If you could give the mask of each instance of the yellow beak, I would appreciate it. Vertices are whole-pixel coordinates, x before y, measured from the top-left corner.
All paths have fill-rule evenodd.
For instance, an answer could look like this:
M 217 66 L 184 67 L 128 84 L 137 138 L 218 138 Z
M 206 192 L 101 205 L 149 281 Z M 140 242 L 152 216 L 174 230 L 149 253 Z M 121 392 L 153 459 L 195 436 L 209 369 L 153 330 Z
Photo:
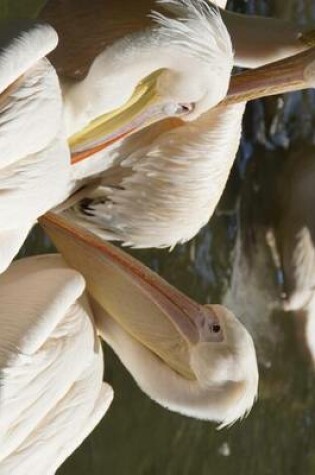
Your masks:
M 157 79 L 161 73 L 161 70 L 155 72 L 140 82 L 131 98 L 120 108 L 106 114 L 102 115 L 94 120 L 82 130 L 70 137 L 69 142 L 72 158 L 72 164 L 76 163 L 126 137 L 139 130 L 167 117 L 168 117 L 163 103 L 157 93 L 155 87 Z

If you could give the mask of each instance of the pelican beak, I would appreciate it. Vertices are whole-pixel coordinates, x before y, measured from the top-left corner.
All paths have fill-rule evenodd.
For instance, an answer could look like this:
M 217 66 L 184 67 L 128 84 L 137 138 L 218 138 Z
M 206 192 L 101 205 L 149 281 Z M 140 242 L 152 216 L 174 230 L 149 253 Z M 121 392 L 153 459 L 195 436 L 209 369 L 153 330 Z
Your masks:
M 70 137 L 69 142 L 71 153 L 71 162 L 74 164 L 100 151 L 113 144 L 117 141 L 130 135 L 154 123 L 170 116 L 171 112 L 166 103 L 162 102 L 156 91 L 156 82 L 162 71 L 160 70 L 155 72 L 140 82 L 130 99 L 120 108 L 99 117 L 94 120 L 82 130 Z
M 110 317 L 114 318 L 119 325 L 135 339 L 162 359 L 169 366 L 186 378 L 195 379 L 193 371 L 190 366 L 189 349 L 200 341 L 201 329 L 205 311 L 209 323 L 209 314 L 212 323 L 216 325 L 219 317 L 214 306 L 213 310 L 201 306 L 173 287 L 152 271 L 120 249 L 103 241 L 93 234 L 74 224 L 65 217 L 53 213 L 49 213 L 40 219 L 40 223 L 52 240 L 69 265 L 79 271 L 85 278 L 88 291 L 92 297 Z
M 263 66 L 256 69 L 247 70 L 232 76 L 229 89 L 226 98 L 218 105 L 225 106 L 234 103 L 246 102 L 250 100 L 258 99 L 263 97 L 311 88 L 315 87 L 315 47 L 314 47 L 295 55 Z
M 175 127 L 181 124 L 181 115 L 185 111 L 175 111 L 167 103 L 163 103 L 156 90 L 156 82 L 162 71 L 160 70 L 155 72 L 140 83 L 129 101 L 122 107 L 108 114 L 98 117 L 82 130 L 71 137 L 69 141 L 71 152 L 71 162 L 74 164 L 96 153 L 122 139 L 158 121 L 171 117 L 176 118 L 169 127 Z M 226 97 L 217 107 L 224 106 L 235 103 L 245 102 L 267 96 L 314 87 L 315 81 L 314 73 L 315 59 L 315 47 L 306 51 L 282 60 L 251 70 L 240 73 L 232 76 L 228 93 Z

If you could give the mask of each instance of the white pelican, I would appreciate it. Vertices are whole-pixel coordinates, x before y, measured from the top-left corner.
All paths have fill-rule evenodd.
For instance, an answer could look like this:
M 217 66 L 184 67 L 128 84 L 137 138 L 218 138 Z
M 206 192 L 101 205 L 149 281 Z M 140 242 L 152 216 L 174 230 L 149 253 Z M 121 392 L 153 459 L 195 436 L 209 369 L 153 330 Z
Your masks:
M 140 386 L 151 398 L 169 409 L 191 417 L 221 422 L 221 426 L 229 425 L 246 414 L 252 406 L 257 394 L 258 372 L 255 351 L 250 335 L 230 311 L 219 305 L 199 305 L 169 285 L 153 272 L 120 250 L 104 242 L 84 229 L 74 225 L 64 217 L 50 213 L 39 220 L 70 266 L 78 270 L 86 280 L 88 291 L 92 298 L 92 304 L 98 330 L 103 338 L 114 350 Z
M 99 124 L 101 124 L 101 135 L 106 135 L 106 141 L 110 142 L 140 127 L 164 117 L 186 114 L 192 118 L 221 100 L 227 91 L 233 59 L 229 37 L 218 13 L 203 2 L 178 1 L 186 12 L 184 20 L 172 20 L 157 13 L 153 14 L 157 25 L 147 38 L 141 33 L 129 49 L 125 47 L 128 41 L 122 40 L 96 59 L 84 83 L 64 85 L 64 116 L 69 135 L 86 126 L 79 136 L 69 137 L 75 153 L 88 141 L 88 148 L 98 140 Z M 69 155 L 63 129 L 61 95 L 56 75 L 48 62 L 41 58 L 56 46 L 57 38 L 53 29 L 48 26 L 30 25 L 22 32 L 4 32 L 0 62 L 5 72 L 2 87 L 2 119 L 3 141 L 1 148 L 8 156 L 1 166 L 0 184 L 1 188 L 1 240 L 0 272 L 4 270 L 14 256 L 37 217 L 64 199 L 76 187 L 77 167 L 70 171 Z M 108 117 L 106 113 L 124 104 L 139 81 L 151 74 L 155 72 L 156 80 L 151 77 L 142 84 L 124 108 L 126 118 L 123 122 L 118 111 Z M 189 66 L 200 67 L 201 74 L 192 85 L 185 75 L 189 70 L 181 60 L 186 59 Z M 94 161 L 89 167 L 89 175 L 98 173 Z M 25 133 L 16 144 L 17 131 L 23 128 Z M 102 156 L 102 170 L 110 165 Z M 199 40 L 199 34 L 202 30 L 205 42 Z M 111 163 L 115 151 L 111 146 Z M 186 40 L 188 36 L 192 42 L 191 47 Z M 108 75 L 104 74 L 104 59 Z M 216 68 L 209 68 L 209 64 L 215 64 Z M 88 124 L 95 118 L 91 128 Z M 122 87 L 117 88 L 119 79 Z M 142 62 L 134 63 L 140 57 Z M 90 94 L 86 98 L 86 88 Z M 97 87 L 101 79 L 101 88 Z M 102 125 L 105 120 L 105 132 Z M 151 87 L 156 84 L 156 90 Z
M 85 193 L 85 198 L 71 208 L 67 214 L 105 239 L 118 240 L 132 247 L 171 247 L 190 239 L 208 222 L 222 193 L 238 148 L 244 104 L 233 105 L 199 114 L 209 107 L 209 102 L 189 100 L 187 92 L 192 87 L 201 92 L 201 75 L 212 89 L 215 83 L 213 75 L 224 76 L 222 69 L 216 67 L 223 61 L 231 67 L 231 44 L 222 23 L 211 24 L 211 19 L 216 13 L 203 1 L 180 0 L 161 3 L 171 9 L 180 18 L 186 18 L 186 36 L 192 39 L 188 53 L 198 56 L 192 26 L 200 11 L 205 22 L 198 22 L 198 46 L 213 52 L 208 59 L 208 73 L 192 67 L 194 62 L 179 50 L 176 55 L 180 60 L 182 79 L 176 73 L 177 62 L 167 65 L 176 47 L 176 35 L 181 31 L 180 20 L 166 19 L 160 15 L 154 16 L 161 28 L 169 26 L 169 34 L 175 45 L 170 40 L 165 48 L 163 33 L 154 30 L 136 33 L 107 47 L 94 61 L 85 79 L 68 84 L 64 90 L 69 130 L 72 126 L 82 128 L 85 122 L 97 115 L 109 99 L 103 92 L 104 75 L 111 85 L 115 78 L 106 70 L 110 65 L 115 77 L 116 62 L 120 65 L 123 73 L 120 78 L 124 82 L 124 76 L 131 68 L 128 60 L 131 48 L 132 60 L 138 59 L 137 70 L 133 67 L 130 79 L 135 80 L 128 92 L 128 98 L 140 77 L 135 74 L 151 73 L 158 71 L 162 61 L 167 68 L 152 83 L 145 81 L 142 86 L 144 94 L 138 89 L 142 99 L 152 100 L 152 95 L 161 94 L 161 81 L 165 81 L 165 73 L 174 78 L 174 83 L 167 81 L 167 88 L 162 87 L 162 100 L 166 91 L 172 99 L 178 97 L 177 105 L 186 104 L 187 113 L 180 118 L 190 123 L 161 122 L 94 155 L 93 159 L 82 164 L 73 165 L 77 180 L 94 172 L 100 172 L 99 186 Z M 266 75 L 261 74 L 245 75 L 243 82 L 237 78 L 229 89 L 235 103 L 263 95 L 304 87 L 292 70 L 293 63 L 288 63 L 288 71 L 283 64 L 266 70 Z M 101 118 L 69 139 L 74 162 L 103 147 L 105 142 L 110 142 L 132 128 L 133 120 L 132 115 L 127 127 L 124 119 L 122 129 L 105 131 Z M 235 38 L 243 29 L 243 22 L 248 25 L 250 20 L 231 16 Z M 283 30 L 292 32 L 285 39 L 291 46 L 295 35 L 288 25 L 280 22 Z M 265 61 L 271 60 L 271 46 L 268 39 L 265 52 Z M 280 54 L 280 43 L 275 39 L 278 58 L 289 54 L 290 48 Z M 216 39 L 216 55 L 207 29 L 210 24 L 212 29 L 212 38 Z M 296 38 L 294 51 L 303 50 L 306 46 Z M 280 23 L 267 19 L 268 28 L 276 30 Z M 244 42 L 240 41 L 239 57 L 245 58 Z M 213 88 L 211 97 L 219 101 L 220 93 Z M 240 85 L 248 94 L 236 96 Z M 196 71 L 193 77 L 186 71 L 188 66 Z M 155 55 L 145 62 L 148 49 Z M 124 105 L 123 118 L 131 116 Z M 110 123 L 110 116 L 105 116 L 107 128 Z M 282 82 L 292 81 L 287 89 Z M 139 45 L 136 51 L 128 45 L 136 46 L 138 41 Z M 260 23 L 260 19 L 254 19 L 254 24 Z M 146 42 L 140 41 L 145 33 Z M 251 91 L 252 84 L 259 87 Z M 121 120 L 116 112 L 116 122 Z M 263 59 L 263 47 L 259 52 Z M 120 89 L 126 90 L 120 82 Z M 104 140 L 104 132 L 109 134 Z M 107 170 L 103 172 L 105 162 Z M 178 99 L 181 92 L 183 99 Z
M 235 105 L 199 116 L 203 111 L 219 102 L 226 93 L 233 60 L 232 48 L 228 33 L 216 10 L 211 8 L 202 0 L 176 0 L 168 4 L 177 11 L 179 7 L 183 18 L 169 18 L 157 13 L 153 15 L 157 25 L 146 32 L 120 40 L 97 57 L 84 81 L 63 85 L 65 118 L 69 134 L 79 131 L 69 138 L 74 166 L 70 167 L 68 149 L 62 129 L 60 92 L 54 72 L 45 60 L 38 60 L 56 45 L 56 35 L 48 26 L 29 27 L 16 41 L 11 33 L 12 44 L 7 48 L 5 43 L 2 52 L 5 68 L 11 72 L 5 79 L 6 86 L 23 73 L 27 83 L 17 81 L 2 93 L 4 104 L 1 127 L 11 123 L 8 132 L 4 126 L 3 147 L 10 162 L 0 170 L 1 204 L 1 239 L 0 272 L 6 268 L 38 216 L 61 201 L 80 186 L 82 178 L 90 178 L 109 168 L 99 178 L 101 186 L 91 192 L 83 189 L 83 199 L 68 212 L 106 238 L 118 239 L 136 247 L 171 246 L 192 238 L 209 219 L 222 192 L 238 146 L 243 105 Z M 173 131 L 173 123 L 165 121 L 131 137 L 121 138 L 149 123 L 169 115 L 176 115 L 187 119 L 200 118 L 184 125 L 179 121 Z M 15 141 L 17 126 L 29 123 L 26 135 L 21 137 L 18 146 Z M 266 93 L 266 78 L 260 83 L 253 77 L 258 85 L 258 96 Z M 272 79 L 279 85 L 273 92 L 282 90 L 278 83 L 288 81 L 288 77 L 280 78 L 279 74 Z M 47 132 L 37 141 L 39 127 Z M 192 80 L 189 74 L 192 68 L 199 71 Z M 289 89 L 298 87 L 294 76 Z M 30 149 L 21 147 L 24 141 L 32 145 Z M 255 96 L 255 92 L 250 96 L 238 96 L 238 100 Z M 83 161 L 84 156 L 93 154 L 92 158 Z M 16 63 L 15 56 L 26 59 Z M 105 143 L 107 148 L 95 154 Z M 244 91 L 251 84 L 241 85 Z M 187 44 L 188 35 L 192 43 Z
M 111 386 L 103 382 L 103 356 L 100 343 L 96 335 L 92 314 L 86 297 L 84 280 L 78 272 L 68 268 L 61 257 L 52 255 L 23 259 L 15 262 L 0 278 L 0 324 L 1 328 L 0 345 L 0 475 L 24 475 L 28 473 L 51 475 L 89 434 L 107 411 L 113 397 Z
M 198 232 L 210 219 L 223 191 L 238 149 L 241 132 L 241 123 L 246 101 L 269 94 L 275 94 L 314 86 L 313 68 L 315 53 L 313 49 L 291 58 L 233 77 L 228 95 L 219 107 L 210 110 L 191 122 L 179 124 L 172 122 L 163 122 L 142 131 L 119 144 L 119 157 L 115 148 L 113 165 L 100 175 L 98 186 L 86 192 L 84 198 L 66 212 L 69 216 L 105 239 L 118 240 L 131 247 L 172 247 L 178 243 L 182 243 L 194 237 Z M 92 160 L 104 160 L 104 156 L 102 152 L 96 154 Z M 87 172 L 83 164 L 79 172 Z

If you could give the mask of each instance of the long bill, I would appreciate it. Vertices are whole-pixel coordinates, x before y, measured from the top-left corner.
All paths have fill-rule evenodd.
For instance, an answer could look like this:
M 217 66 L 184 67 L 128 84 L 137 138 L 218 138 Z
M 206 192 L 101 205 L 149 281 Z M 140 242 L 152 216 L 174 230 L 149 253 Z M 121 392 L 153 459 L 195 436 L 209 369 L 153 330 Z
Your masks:
M 232 76 L 229 89 L 226 97 L 219 105 L 225 105 L 257 99 L 268 96 L 311 88 L 315 87 L 315 47 L 306 51 L 290 57 L 261 67 L 256 69 L 246 71 Z
M 189 362 L 189 348 L 197 343 L 200 338 L 200 329 L 204 319 L 205 312 L 213 325 L 218 324 L 218 316 L 215 309 L 201 306 L 173 287 L 138 261 L 116 247 L 109 244 L 62 216 L 53 213 L 49 213 L 40 219 L 40 223 L 70 266 L 79 271 L 85 278 L 88 291 L 95 301 L 126 331 L 134 338 L 157 355 L 176 371 L 189 379 L 195 378 Z
M 85 159 L 99 151 L 157 121 L 170 117 L 164 110 L 168 110 L 156 100 L 155 85 L 159 72 L 158 71 L 140 83 L 134 94 L 125 106 L 118 110 L 97 119 L 82 131 L 70 138 L 70 146 L 72 151 L 71 160 L 73 164 Z M 315 86 L 315 47 L 306 51 L 282 60 L 251 70 L 246 71 L 232 76 L 229 89 L 226 97 L 217 107 L 248 101 L 273 95 L 311 88 Z M 176 127 L 182 123 L 180 117 L 176 117 L 170 127 Z

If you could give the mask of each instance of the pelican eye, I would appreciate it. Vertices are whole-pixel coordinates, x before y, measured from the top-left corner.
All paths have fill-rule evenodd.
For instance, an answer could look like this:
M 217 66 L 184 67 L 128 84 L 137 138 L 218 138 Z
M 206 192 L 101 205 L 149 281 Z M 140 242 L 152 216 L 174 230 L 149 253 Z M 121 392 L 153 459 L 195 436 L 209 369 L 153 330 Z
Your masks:
M 180 104 L 172 103 L 164 106 L 164 112 L 166 116 L 174 117 L 175 116 L 179 117 L 182 116 L 186 115 L 190 113 L 194 110 L 194 104 L 190 103 L 184 103 Z
M 221 329 L 221 326 L 218 324 L 213 324 L 212 326 L 211 324 L 211 329 L 213 332 L 214 333 L 219 333 Z
M 192 103 L 185 103 L 183 104 L 179 104 L 178 107 L 180 114 L 183 115 L 191 113 L 194 109 L 194 104 Z

